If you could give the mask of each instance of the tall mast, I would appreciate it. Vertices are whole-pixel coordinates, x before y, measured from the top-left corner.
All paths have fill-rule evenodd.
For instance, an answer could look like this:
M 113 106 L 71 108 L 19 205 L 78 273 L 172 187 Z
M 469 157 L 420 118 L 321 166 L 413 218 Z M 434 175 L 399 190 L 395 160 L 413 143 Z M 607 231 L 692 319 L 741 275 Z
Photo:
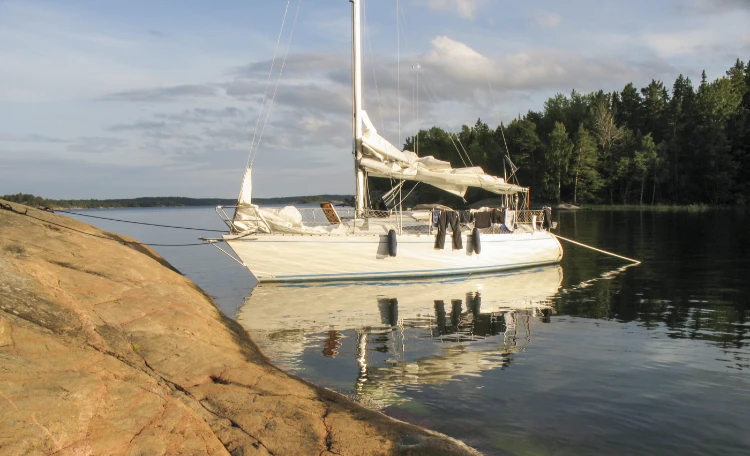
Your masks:
M 349 0 L 352 4 L 353 46 L 353 105 L 354 137 L 355 193 L 355 206 L 357 215 L 360 216 L 364 215 L 365 207 L 365 176 L 363 171 L 359 165 L 362 157 L 362 122 L 361 118 L 362 104 L 362 65 L 360 28 L 361 24 L 360 17 L 360 4 L 361 0 Z

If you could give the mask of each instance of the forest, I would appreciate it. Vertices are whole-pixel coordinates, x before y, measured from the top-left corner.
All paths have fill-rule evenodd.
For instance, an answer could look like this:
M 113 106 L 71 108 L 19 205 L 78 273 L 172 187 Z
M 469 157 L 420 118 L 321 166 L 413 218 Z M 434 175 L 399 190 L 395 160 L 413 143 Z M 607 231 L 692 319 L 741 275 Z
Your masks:
M 629 83 L 619 92 L 605 92 L 558 94 L 548 99 L 541 111 L 530 111 L 506 124 L 493 129 L 479 119 L 474 126 L 464 126 L 456 133 L 433 127 L 407 139 L 404 148 L 452 162 L 453 167 L 480 166 L 490 174 L 518 178 L 520 184 L 530 188 L 532 200 L 549 203 L 569 202 L 575 204 L 676 204 L 743 205 L 750 203 L 750 65 L 738 60 L 722 77 L 708 81 L 704 71 L 697 86 L 687 77 L 679 75 L 670 88 L 657 79 L 640 89 Z M 446 202 L 451 198 L 436 190 L 419 189 L 419 200 L 437 196 Z M 466 198 L 469 202 L 489 195 L 481 191 L 471 189 Z

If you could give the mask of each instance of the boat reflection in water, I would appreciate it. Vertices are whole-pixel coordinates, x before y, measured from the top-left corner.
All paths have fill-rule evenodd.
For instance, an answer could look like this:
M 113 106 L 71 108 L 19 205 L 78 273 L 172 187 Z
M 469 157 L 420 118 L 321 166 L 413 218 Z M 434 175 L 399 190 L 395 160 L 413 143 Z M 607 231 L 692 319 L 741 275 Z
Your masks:
M 271 286 L 265 285 L 256 288 L 240 310 L 237 319 L 249 332 L 265 354 L 280 367 L 308 378 L 308 366 L 324 364 L 327 377 L 335 370 L 337 378 L 332 381 L 342 393 L 353 395 L 375 407 L 399 402 L 398 389 L 408 385 L 441 383 L 463 376 L 476 376 L 485 370 L 502 368 L 510 362 L 513 353 L 523 349 L 531 337 L 531 319 L 547 319 L 552 311 L 550 304 L 562 283 L 562 267 L 555 265 L 494 274 L 424 280 Z

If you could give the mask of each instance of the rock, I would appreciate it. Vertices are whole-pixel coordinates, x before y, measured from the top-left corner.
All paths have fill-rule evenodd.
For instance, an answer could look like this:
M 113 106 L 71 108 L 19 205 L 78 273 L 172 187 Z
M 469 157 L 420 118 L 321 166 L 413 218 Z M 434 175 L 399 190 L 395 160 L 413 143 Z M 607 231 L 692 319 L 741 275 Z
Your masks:
M 581 209 L 580 207 L 572 204 L 566 203 L 561 203 L 559 204 L 554 206 L 554 209 L 559 210 L 576 210 Z
M 342 396 L 288 375 L 271 365 L 237 323 L 225 317 L 206 294 L 148 247 L 124 243 L 133 239 L 103 231 L 75 220 L 15 204 L 10 206 L 28 216 L 0 209 L 0 404 L 0 454 L 230 454 L 234 455 L 339 454 L 469 455 L 478 453 L 454 439 L 389 418 L 353 403 Z

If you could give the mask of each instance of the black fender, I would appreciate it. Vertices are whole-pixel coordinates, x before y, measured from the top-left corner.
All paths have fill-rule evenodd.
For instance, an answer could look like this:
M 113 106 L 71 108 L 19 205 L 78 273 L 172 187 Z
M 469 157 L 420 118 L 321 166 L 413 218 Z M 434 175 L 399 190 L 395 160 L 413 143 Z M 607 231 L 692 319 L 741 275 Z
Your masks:
M 395 230 L 391 229 L 388 233 L 388 250 L 389 256 L 394 257 L 396 257 L 397 251 L 397 238 Z
M 473 228 L 472 233 L 472 241 L 474 253 L 479 254 L 480 254 L 481 250 L 481 248 L 480 233 L 478 228 Z

